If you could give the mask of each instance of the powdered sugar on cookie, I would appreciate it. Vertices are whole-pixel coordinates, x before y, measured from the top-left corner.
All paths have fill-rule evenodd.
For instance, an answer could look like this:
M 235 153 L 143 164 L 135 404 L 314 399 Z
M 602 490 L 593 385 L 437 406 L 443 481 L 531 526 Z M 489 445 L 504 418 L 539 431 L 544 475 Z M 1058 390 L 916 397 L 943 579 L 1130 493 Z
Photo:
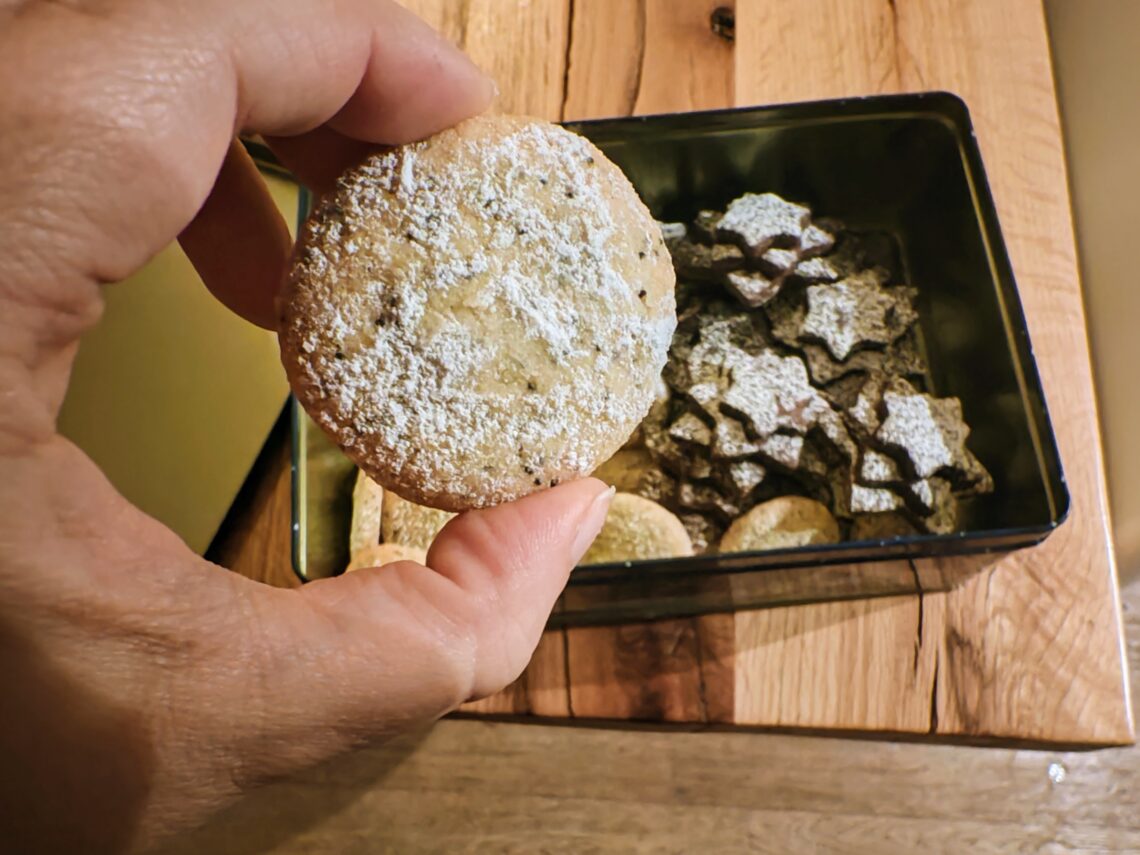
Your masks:
M 282 354 L 297 394 L 315 420 L 331 433 L 354 460 L 380 482 L 413 500 L 449 509 L 491 505 L 590 471 L 620 446 L 649 409 L 675 324 L 672 265 L 658 228 L 624 177 L 585 139 L 549 124 L 506 117 L 483 117 L 424 142 L 373 157 L 344 177 L 306 226 L 282 305 Z

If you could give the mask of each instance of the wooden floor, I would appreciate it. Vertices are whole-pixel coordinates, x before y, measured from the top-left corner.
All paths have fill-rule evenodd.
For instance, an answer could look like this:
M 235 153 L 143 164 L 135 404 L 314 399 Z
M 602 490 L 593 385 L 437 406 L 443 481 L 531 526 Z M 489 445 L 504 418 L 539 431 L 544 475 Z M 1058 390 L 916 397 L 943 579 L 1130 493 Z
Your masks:
M 328 853 L 689 853 L 1031 853 L 1140 852 L 1140 748 L 1063 752 L 920 744 L 748 732 L 689 732 L 495 723 L 450 719 L 411 739 L 349 757 L 292 781 L 267 788 L 172 848 L 169 853 L 226 855 Z M 1140 575 L 1125 582 L 1125 612 L 1135 688 L 1140 651 Z

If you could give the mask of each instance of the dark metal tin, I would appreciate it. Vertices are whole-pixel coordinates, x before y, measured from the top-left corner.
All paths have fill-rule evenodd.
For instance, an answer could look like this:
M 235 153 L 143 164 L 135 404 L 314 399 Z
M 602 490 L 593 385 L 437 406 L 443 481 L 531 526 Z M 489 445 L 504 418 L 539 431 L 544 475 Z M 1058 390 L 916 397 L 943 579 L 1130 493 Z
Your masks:
M 920 330 L 930 368 L 929 384 L 935 395 L 959 397 L 971 428 L 970 447 L 994 475 L 995 492 L 962 501 L 961 532 L 772 551 L 579 567 L 573 574 L 551 624 L 572 625 L 687 615 L 785 603 L 895 594 L 948 587 L 989 559 L 915 566 L 895 559 L 1000 553 L 1041 543 L 1068 515 L 1069 497 L 1013 275 L 966 105 L 952 94 L 930 93 L 580 122 L 567 126 L 589 138 L 625 171 L 657 219 L 688 221 L 701 209 L 721 207 L 744 191 L 770 191 L 809 204 L 817 215 L 842 218 L 850 227 L 891 231 L 899 241 L 908 282 L 919 289 Z M 332 575 L 345 565 L 353 467 L 294 404 L 294 567 L 303 580 Z

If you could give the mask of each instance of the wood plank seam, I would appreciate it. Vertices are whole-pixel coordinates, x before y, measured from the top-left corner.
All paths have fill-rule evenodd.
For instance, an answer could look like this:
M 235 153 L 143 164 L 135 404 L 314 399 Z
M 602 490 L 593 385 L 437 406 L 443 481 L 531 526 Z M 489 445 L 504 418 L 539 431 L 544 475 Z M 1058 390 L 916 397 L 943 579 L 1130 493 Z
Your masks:
M 565 121 L 566 117 L 573 48 L 574 44 L 574 29 L 576 0 L 568 0 L 566 29 L 567 35 L 564 53 L 561 104 L 559 115 L 560 120 Z
M 467 2 L 460 2 L 457 14 L 457 34 L 456 43 L 462 50 L 467 51 L 468 28 L 470 21 L 470 4 Z
M 924 647 L 924 632 L 927 592 L 923 586 L 920 574 L 914 560 L 908 559 L 907 562 L 913 574 L 918 608 L 917 613 L 917 623 L 912 670 L 914 677 L 918 678 Z M 941 661 L 940 648 L 936 643 L 933 654 L 932 675 L 929 694 L 927 733 L 932 735 L 938 732 L 938 707 L 939 677 Z
M 646 54 L 646 29 L 647 19 L 646 0 L 638 0 L 635 11 L 636 19 L 635 31 L 636 35 L 633 64 L 635 73 L 630 89 L 626 115 L 633 115 L 637 107 L 637 103 L 641 93 Z
M 576 0 L 567 0 L 566 17 L 566 39 L 564 51 L 562 85 L 562 90 L 560 102 L 559 119 L 565 122 L 574 42 L 574 31 Z M 563 670 L 565 701 L 568 718 L 573 719 L 575 717 L 570 666 L 570 647 L 568 629 L 564 626 L 558 630 L 563 652 Z
M 567 714 L 569 718 L 574 718 L 575 714 L 573 701 L 572 682 L 570 668 L 570 654 L 569 633 L 567 628 L 563 627 L 557 631 L 560 633 L 563 652 L 563 666 L 565 689 Z
M 694 633 L 695 639 L 694 648 L 696 659 L 696 670 L 698 694 L 697 700 L 699 720 L 703 723 L 709 723 L 709 711 L 704 660 L 699 622 L 694 622 Z

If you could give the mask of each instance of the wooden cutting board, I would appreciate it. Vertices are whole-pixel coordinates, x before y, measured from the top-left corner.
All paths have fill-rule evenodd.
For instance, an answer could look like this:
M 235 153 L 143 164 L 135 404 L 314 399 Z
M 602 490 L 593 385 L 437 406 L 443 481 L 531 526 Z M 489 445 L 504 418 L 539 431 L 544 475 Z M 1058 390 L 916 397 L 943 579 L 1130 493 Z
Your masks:
M 500 695 L 466 706 L 467 713 L 583 719 L 611 719 L 918 734 L 940 737 L 1095 745 L 1130 742 L 1132 735 L 1098 426 L 1068 200 L 1066 175 L 1043 12 L 1038 0 L 824 0 L 712 2 L 708 0 L 419 0 L 405 3 L 451 37 L 500 82 L 500 109 L 560 120 L 697 109 L 941 88 L 962 95 L 971 110 L 1022 296 L 1072 495 L 1070 520 L 1040 548 L 1007 557 L 950 593 L 800 606 L 639 625 L 548 632 L 523 678 Z M 288 474 L 280 452 L 248 495 L 241 522 L 222 549 L 229 566 L 259 577 L 288 584 Z M 956 562 L 917 562 L 918 577 L 961 569 Z

